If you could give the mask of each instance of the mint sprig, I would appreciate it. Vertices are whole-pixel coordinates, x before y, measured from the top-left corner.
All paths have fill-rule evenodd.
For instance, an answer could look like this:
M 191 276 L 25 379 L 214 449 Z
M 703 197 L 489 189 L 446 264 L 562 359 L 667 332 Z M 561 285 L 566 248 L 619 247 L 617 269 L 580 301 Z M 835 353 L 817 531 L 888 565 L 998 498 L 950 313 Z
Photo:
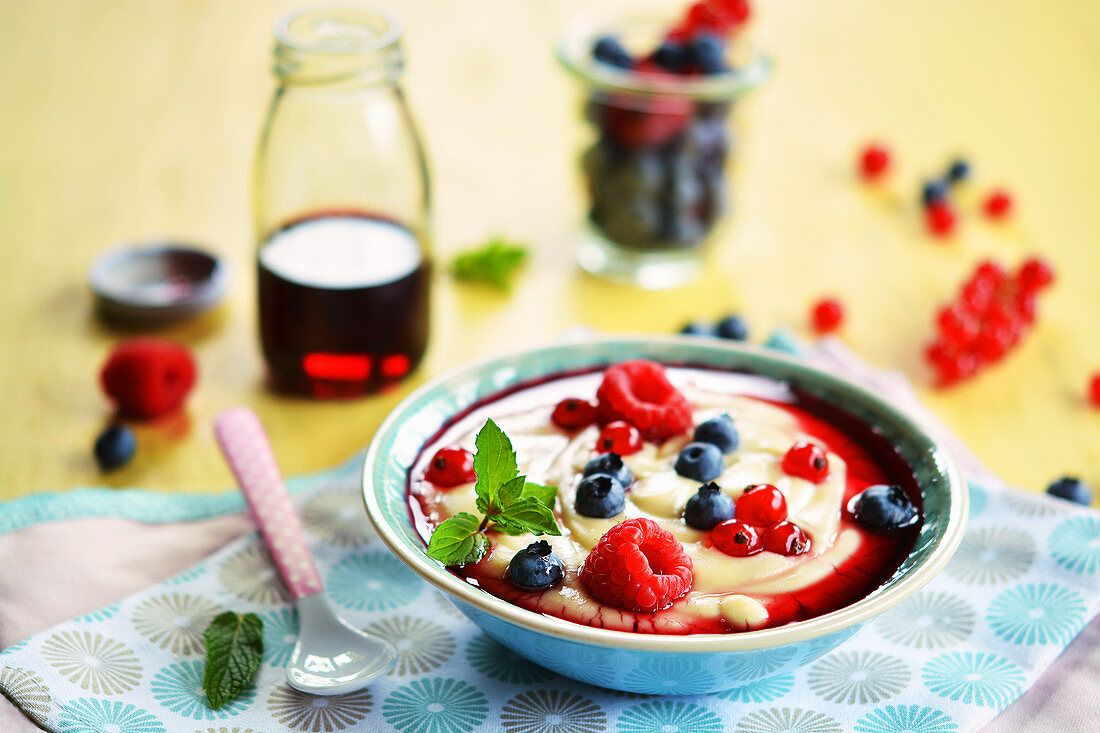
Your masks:
M 475 438 L 476 451 L 474 457 L 476 504 L 482 518 L 467 512 L 458 513 L 438 525 L 429 539 L 427 555 L 451 567 L 479 561 L 489 549 L 490 543 L 484 532 L 490 529 L 511 535 L 531 534 L 540 535 L 561 535 L 553 510 L 557 489 L 527 481 L 525 476 L 519 474 L 516 454 L 508 437 L 493 420 L 488 419 Z
M 457 280 L 490 284 L 502 290 L 508 290 L 512 274 L 526 261 L 527 251 L 522 245 L 497 237 L 488 241 L 481 247 L 464 251 L 458 254 L 452 262 L 452 271 Z
M 254 613 L 241 614 L 226 612 L 216 616 L 204 633 L 206 648 L 206 663 L 203 684 L 211 708 L 215 710 L 236 699 L 252 681 L 260 666 L 263 650 L 263 621 Z

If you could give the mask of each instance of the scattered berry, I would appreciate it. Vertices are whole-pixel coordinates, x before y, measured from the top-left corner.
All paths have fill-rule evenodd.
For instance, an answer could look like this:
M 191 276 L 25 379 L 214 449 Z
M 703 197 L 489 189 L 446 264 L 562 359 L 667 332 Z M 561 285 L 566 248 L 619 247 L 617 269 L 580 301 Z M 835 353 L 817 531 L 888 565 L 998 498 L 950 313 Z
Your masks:
M 732 340 L 743 341 L 747 340 L 749 336 L 749 330 L 747 325 L 743 319 L 736 315 L 729 315 L 720 320 L 717 324 L 716 329 L 717 335 L 721 338 Z
M 937 203 L 945 201 L 947 197 L 947 188 L 943 181 L 927 181 L 923 186 L 921 199 L 924 206 L 929 207 Z
M 442 448 L 433 456 L 425 473 L 424 479 L 441 488 L 448 488 L 472 482 L 476 480 L 473 464 L 473 455 L 468 451 L 456 446 Z
M 707 323 L 698 321 L 694 321 L 684 325 L 678 332 L 683 335 L 704 336 L 712 337 L 717 335 L 716 330 L 713 326 Z
M 593 57 L 600 62 L 624 69 L 632 69 L 634 62 L 630 55 L 623 47 L 618 39 L 613 36 L 603 36 L 597 40 L 593 48 Z
M 946 177 L 947 181 L 952 184 L 957 184 L 967 179 L 970 175 L 970 165 L 966 160 L 960 158 L 952 162 L 947 172 Z
M 582 516 L 597 518 L 608 518 L 618 515 L 623 511 L 625 504 L 625 491 L 622 485 L 612 476 L 605 474 L 594 474 L 583 478 L 577 487 L 574 503 L 574 509 Z
M 953 233 L 956 223 L 956 216 L 954 211 L 945 199 L 933 203 L 925 209 L 925 222 L 929 231 L 937 237 L 946 237 Z
M 983 203 L 983 210 L 986 216 L 991 219 L 996 220 L 1004 219 L 1011 214 L 1014 202 L 1010 193 L 1002 189 L 995 189 L 988 194 Z
M 747 524 L 759 527 L 766 527 L 787 519 L 787 506 L 785 497 L 777 487 L 769 484 L 755 484 L 746 488 L 736 502 L 736 517 Z
M 624 421 L 614 421 L 605 426 L 598 437 L 596 445 L 596 451 L 602 453 L 615 453 L 621 456 L 632 455 L 642 449 L 643 439 L 637 428 Z
M 710 538 L 712 544 L 723 553 L 736 557 L 745 557 L 759 553 L 764 549 L 763 541 L 757 528 L 738 519 L 731 519 L 718 524 L 711 532 Z
M 1041 291 L 1053 283 L 1055 277 L 1053 269 L 1045 259 L 1038 257 L 1032 257 L 1024 261 L 1019 271 L 1018 278 L 1021 286 L 1024 290 L 1036 292 Z
M 827 476 L 829 472 L 829 465 L 827 457 L 823 449 L 814 443 L 801 441 L 796 443 L 788 450 L 783 459 L 782 468 L 786 474 L 807 480 L 816 483 L 822 482 Z
M 552 423 L 566 432 L 574 432 L 590 425 L 596 421 L 596 407 L 589 402 L 576 398 L 566 398 L 558 403 L 552 412 L 551 419 Z
M 129 463 L 136 451 L 136 439 L 134 434 L 128 427 L 118 424 L 113 424 L 104 430 L 97 438 L 94 444 L 94 454 L 100 470 L 106 472 L 117 469 Z
M 792 556 L 802 554 L 808 551 L 811 543 L 803 530 L 795 524 L 783 521 L 765 530 L 763 539 L 764 549 L 770 552 L 787 556 Z
M 712 482 L 703 485 L 687 502 L 683 516 L 685 521 L 689 526 L 699 530 L 708 531 L 723 521 L 733 518 L 735 510 L 734 501 L 716 484 Z
M 814 304 L 811 314 L 811 320 L 814 331 L 820 334 L 832 332 L 838 329 L 844 320 L 844 312 L 841 303 L 832 297 L 821 300 Z
M 713 444 L 700 442 L 692 442 L 682 448 L 675 462 L 674 468 L 677 474 L 686 478 L 702 482 L 709 482 L 722 474 L 725 468 L 721 450 Z
M 897 531 L 915 525 L 920 519 L 919 512 L 909 497 L 900 486 L 879 484 L 869 487 L 852 499 L 848 508 L 858 522 L 867 528 L 886 533 Z
M 195 382 L 196 368 L 189 349 L 175 342 L 151 337 L 138 337 L 124 341 L 113 349 L 100 373 L 100 382 L 105 392 L 115 403 L 119 414 L 125 417 L 144 419 L 157 417 L 170 412 L 181 406 Z
M 728 454 L 736 450 L 739 444 L 739 435 L 732 419 L 728 414 L 723 414 L 707 420 L 696 427 L 693 436 L 693 443 L 708 443 L 714 445 L 724 454 Z
M 1075 477 L 1066 476 L 1052 483 L 1047 487 L 1046 492 L 1050 495 L 1086 506 L 1090 505 L 1092 500 L 1092 491 L 1086 483 Z
M 607 369 L 597 393 L 599 417 L 603 421 L 625 420 L 636 427 L 646 441 L 658 442 L 687 431 L 692 425 L 691 407 L 682 394 L 669 382 L 662 365 L 646 360 L 634 360 L 612 366 Z M 624 456 L 634 452 L 612 449 Z
M 604 474 L 609 475 L 616 479 L 624 489 L 628 489 L 635 481 L 632 473 L 619 454 L 613 452 L 600 455 L 587 462 L 583 470 L 583 476 L 587 477 L 596 474 Z
M 689 591 L 694 579 L 692 562 L 682 546 L 670 532 L 651 519 L 633 518 L 622 522 L 609 529 L 585 559 L 579 577 L 587 589 L 601 601 L 632 611 L 653 613 L 669 606 Z
M 867 146 L 860 154 L 860 173 L 865 180 L 877 180 L 887 172 L 891 163 L 891 157 L 888 149 L 880 145 L 874 144 Z
M 1093 407 L 1100 408 L 1100 370 L 1092 375 L 1089 386 L 1089 401 Z
M 516 587 L 526 591 L 541 591 L 560 583 L 564 576 L 564 565 L 560 559 L 546 540 L 538 540 L 514 555 L 508 566 L 508 578 Z

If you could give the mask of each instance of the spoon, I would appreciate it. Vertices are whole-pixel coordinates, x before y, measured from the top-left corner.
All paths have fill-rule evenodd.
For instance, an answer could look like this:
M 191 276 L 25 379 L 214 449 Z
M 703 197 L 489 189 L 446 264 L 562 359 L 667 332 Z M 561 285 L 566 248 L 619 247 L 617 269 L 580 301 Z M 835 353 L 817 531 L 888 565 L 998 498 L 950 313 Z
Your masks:
M 255 413 L 244 406 L 223 411 L 214 420 L 215 435 L 245 497 L 255 521 L 286 585 L 296 602 L 300 623 L 300 635 L 286 668 L 288 685 L 302 692 L 319 695 L 336 695 L 364 688 L 373 679 L 390 671 L 396 662 L 396 651 L 390 643 L 377 636 L 355 629 L 333 611 L 303 535 L 302 528 L 280 474 L 269 441 Z

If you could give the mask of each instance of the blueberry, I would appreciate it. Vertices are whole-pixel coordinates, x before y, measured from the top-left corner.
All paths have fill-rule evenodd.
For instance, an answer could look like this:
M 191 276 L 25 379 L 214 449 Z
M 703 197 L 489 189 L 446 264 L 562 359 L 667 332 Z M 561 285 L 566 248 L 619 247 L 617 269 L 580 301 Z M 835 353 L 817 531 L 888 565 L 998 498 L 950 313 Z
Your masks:
M 853 498 L 849 505 L 849 509 L 859 523 L 870 529 L 886 533 L 897 531 L 911 526 L 919 521 L 920 516 L 916 507 L 902 488 L 897 485 L 872 485 Z
M 704 442 L 693 442 L 688 444 L 680 451 L 674 466 L 676 472 L 683 477 L 703 482 L 711 481 L 721 475 L 725 468 L 721 450 L 713 444 Z
M 703 34 L 695 37 L 688 46 L 688 56 L 694 67 L 704 74 L 720 73 L 728 70 L 724 57 L 724 45 L 722 40 L 719 36 L 712 34 Z
M 690 527 L 708 532 L 720 523 L 734 517 L 735 507 L 733 500 L 721 490 L 717 484 L 712 482 L 703 485 L 687 502 L 684 512 L 684 520 Z
M 970 175 L 970 164 L 964 159 L 960 158 L 952 162 L 947 173 L 947 179 L 949 183 L 954 184 L 967 179 Z
M 718 323 L 716 328 L 718 337 L 731 340 L 744 341 L 748 339 L 749 333 L 747 325 L 743 319 L 736 315 L 730 315 L 721 319 Z
M 727 413 L 722 415 L 712 418 L 698 425 L 695 429 L 693 436 L 693 442 L 710 444 L 716 446 L 724 455 L 736 450 L 739 444 L 739 436 L 732 419 Z
M 653 61 L 661 68 L 670 72 L 679 73 L 687 70 L 689 63 L 689 53 L 683 44 L 674 41 L 666 40 L 660 44 L 653 54 Z
M 922 203 L 927 207 L 944 200 L 947 196 L 947 187 L 942 181 L 934 180 L 925 183 L 922 189 Z
M 1047 487 L 1046 492 L 1050 495 L 1087 506 L 1091 504 L 1092 498 L 1092 491 L 1086 483 L 1075 477 L 1066 476 L 1052 483 Z
M 617 38 L 613 36 L 602 36 L 596 42 L 593 48 L 593 55 L 596 60 L 610 65 L 629 70 L 633 65 L 633 60 L 623 47 Z
M 680 334 L 698 336 L 716 336 L 715 328 L 711 324 L 700 321 L 694 321 L 684 325 L 679 332 Z
M 564 565 L 547 541 L 541 540 L 531 544 L 514 555 L 508 566 L 508 579 L 518 588 L 528 591 L 544 590 L 560 582 L 564 576 Z
M 127 426 L 115 424 L 110 426 L 97 437 L 94 446 L 94 454 L 101 471 L 111 471 L 126 465 L 132 458 L 136 449 L 136 439 L 133 432 Z
M 574 504 L 575 510 L 582 516 L 598 518 L 607 518 L 612 517 L 622 512 L 625 505 L 625 492 L 623 486 L 613 477 L 607 474 L 593 474 L 582 479 L 577 488 Z
M 629 468 L 618 454 L 612 452 L 602 454 L 591 460 L 586 464 L 583 470 L 583 476 L 586 477 L 597 474 L 603 474 L 611 476 L 625 489 L 629 488 L 634 482 L 634 478 Z

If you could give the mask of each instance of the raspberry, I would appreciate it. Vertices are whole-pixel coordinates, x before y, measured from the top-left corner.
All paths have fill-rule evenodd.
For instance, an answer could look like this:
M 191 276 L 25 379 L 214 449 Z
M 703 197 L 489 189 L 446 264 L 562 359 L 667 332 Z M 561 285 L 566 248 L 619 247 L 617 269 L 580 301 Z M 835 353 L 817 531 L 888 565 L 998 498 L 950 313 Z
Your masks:
M 632 455 L 640 450 L 643 442 L 639 431 L 632 425 L 624 421 L 615 421 L 608 424 L 601 432 L 597 439 L 596 448 L 596 453 L 614 453 L 620 456 Z
M 448 488 L 472 482 L 476 480 L 473 464 L 473 457 L 470 452 L 458 447 L 444 447 L 439 450 L 432 459 L 425 473 L 425 479 L 441 488 Z
M 668 380 L 663 366 L 645 359 L 620 363 L 607 369 L 597 394 L 600 421 L 605 423 L 617 420 L 624 420 L 635 426 L 646 441 L 659 442 L 686 431 L 692 427 L 691 407 L 685 398 Z
M 675 536 L 651 519 L 635 518 L 617 524 L 607 531 L 586 558 L 578 576 L 589 591 L 601 601 L 631 611 L 651 613 L 666 608 L 689 591 L 693 583 L 693 567 L 691 559 Z
M 890 166 L 891 160 L 889 150 L 880 145 L 873 144 L 867 146 L 861 153 L 859 161 L 861 176 L 867 180 L 876 180 L 886 173 Z
M 551 416 L 552 423 L 566 432 L 572 432 L 584 428 L 596 421 L 596 407 L 590 403 L 577 398 L 566 398 L 557 404 Z
M 827 333 L 837 330 L 843 321 L 844 315 L 843 307 L 840 302 L 832 298 L 826 298 L 816 303 L 812 308 L 811 319 L 814 330 L 818 333 Z
M 121 416 L 140 419 L 159 417 L 181 406 L 196 380 L 196 366 L 189 349 L 179 343 L 152 337 L 137 337 L 123 342 L 116 346 L 109 356 L 100 373 L 100 382 L 105 392 L 112 400 Z

